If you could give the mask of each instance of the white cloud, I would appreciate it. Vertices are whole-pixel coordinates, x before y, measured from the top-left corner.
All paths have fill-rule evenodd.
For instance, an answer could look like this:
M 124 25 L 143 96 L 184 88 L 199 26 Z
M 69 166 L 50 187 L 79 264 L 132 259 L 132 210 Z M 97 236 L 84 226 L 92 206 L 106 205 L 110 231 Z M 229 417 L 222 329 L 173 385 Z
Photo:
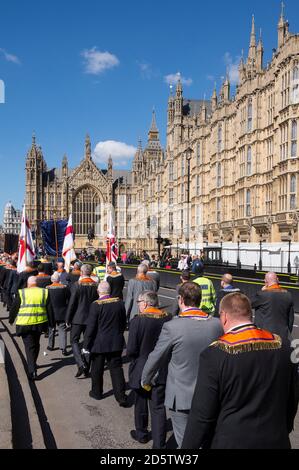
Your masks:
M 84 50 L 81 54 L 85 61 L 85 71 L 87 74 L 98 75 L 102 74 L 105 71 L 113 68 L 119 65 L 120 63 L 119 59 L 114 55 L 108 52 L 102 52 L 98 50 L 95 46 L 94 48 Z
M 94 152 L 94 160 L 98 163 L 103 163 L 107 164 L 110 154 L 116 167 L 126 167 L 130 163 L 134 156 L 137 150 L 135 147 L 122 142 L 110 140 L 110 141 L 99 142 L 96 146 Z
M 20 59 L 16 56 L 7 52 L 5 49 L 1 48 L 0 47 L 0 52 L 3 54 L 6 61 L 14 63 L 18 65 L 22 64 L 21 63 Z
M 237 85 L 239 82 L 239 70 L 240 56 L 236 56 L 234 61 L 229 51 L 228 53 L 227 51 L 224 56 L 224 62 L 227 67 L 227 70 L 229 75 L 230 81 L 232 85 Z
M 207 75 L 206 78 L 209 82 L 210 81 L 214 82 L 216 80 L 215 77 L 216 76 L 211 75 Z
M 142 79 L 149 80 L 160 77 L 160 75 L 161 75 L 159 70 L 154 68 L 151 64 L 145 61 L 139 62 L 141 61 L 136 61 L 139 68 Z
M 164 81 L 169 85 L 176 85 L 180 78 L 181 83 L 186 86 L 190 86 L 194 83 L 193 82 L 192 78 L 188 78 L 188 79 L 184 77 L 179 73 L 175 74 L 170 74 L 164 77 Z

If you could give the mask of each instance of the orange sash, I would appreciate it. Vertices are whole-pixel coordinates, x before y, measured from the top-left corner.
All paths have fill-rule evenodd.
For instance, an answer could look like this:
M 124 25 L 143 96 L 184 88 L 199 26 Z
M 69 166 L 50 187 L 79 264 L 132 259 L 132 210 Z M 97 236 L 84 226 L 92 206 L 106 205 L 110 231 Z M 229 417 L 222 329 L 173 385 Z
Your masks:
M 265 330 L 258 329 L 255 325 L 248 325 L 236 331 L 231 332 L 223 336 L 216 342 L 211 345 L 217 347 L 226 352 L 234 355 L 246 352 L 265 350 L 281 349 L 282 342 L 280 337 Z
M 209 315 L 201 310 L 199 309 L 193 308 L 191 308 L 181 313 L 180 312 L 179 317 L 184 318 L 193 317 L 207 319 L 209 318 Z

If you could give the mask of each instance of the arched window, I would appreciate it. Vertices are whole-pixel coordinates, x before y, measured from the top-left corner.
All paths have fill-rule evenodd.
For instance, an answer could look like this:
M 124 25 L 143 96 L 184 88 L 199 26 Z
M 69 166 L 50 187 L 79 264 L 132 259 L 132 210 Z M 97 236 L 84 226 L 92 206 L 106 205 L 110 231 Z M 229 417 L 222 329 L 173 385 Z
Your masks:
M 295 65 L 293 69 L 292 76 L 292 104 L 296 104 L 299 103 L 299 69 L 298 65 Z
M 248 132 L 252 132 L 252 124 L 253 110 L 252 101 L 250 100 L 248 104 L 248 109 L 247 111 L 248 115 L 247 126 L 247 130 Z
M 88 235 L 88 231 L 92 228 L 96 236 L 101 234 L 101 201 L 99 196 L 97 192 L 90 186 L 86 186 L 79 191 L 75 197 L 73 203 L 74 228 L 77 235 L 86 236 Z
M 295 121 L 292 121 L 292 125 L 291 146 L 291 156 L 292 158 L 296 158 L 297 156 L 297 121 L 293 120 Z
M 201 194 L 201 177 L 198 175 L 196 179 L 196 194 L 198 198 Z
M 252 172 L 252 150 L 250 145 L 247 150 L 247 176 L 251 176 Z
M 217 186 L 218 188 L 221 187 L 222 183 L 222 172 L 221 163 L 218 163 L 217 166 Z
M 197 166 L 200 166 L 201 162 L 201 146 L 199 142 L 197 145 Z
M 290 210 L 296 210 L 297 208 L 297 180 L 295 175 L 293 175 L 291 176 L 290 189 Z
M 222 150 L 223 148 L 223 139 L 222 130 L 222 126 L 219 126 L 218 129 L 218 152 L 219 154 Z
M 251 217 L 251 192 L 252 191 L 248 190 L 246 192 L 246 215 L 247 217 Z

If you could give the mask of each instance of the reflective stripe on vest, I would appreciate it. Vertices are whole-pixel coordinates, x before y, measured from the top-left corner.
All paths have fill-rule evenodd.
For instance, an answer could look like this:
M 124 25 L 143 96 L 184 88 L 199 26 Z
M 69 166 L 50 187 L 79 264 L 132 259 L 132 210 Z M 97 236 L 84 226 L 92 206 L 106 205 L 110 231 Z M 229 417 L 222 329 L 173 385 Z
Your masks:
M 99 277 L 101 281 L 102 280 L 105 278 L 106 274 L 106 268 L 101 266 L 100 267 L 96 267 L 94 270 L 95 275 Z
M 48 297 L 48 292 L 46 289 L 36 288 L 30 288 L 28 289 L 19 290 L 20 300 L 21 298 L 21 304 L 18 315 L 16 325 L 21 326 L 27 326 L 36 325 L 48 322 L 47 310 L 46 306 Z

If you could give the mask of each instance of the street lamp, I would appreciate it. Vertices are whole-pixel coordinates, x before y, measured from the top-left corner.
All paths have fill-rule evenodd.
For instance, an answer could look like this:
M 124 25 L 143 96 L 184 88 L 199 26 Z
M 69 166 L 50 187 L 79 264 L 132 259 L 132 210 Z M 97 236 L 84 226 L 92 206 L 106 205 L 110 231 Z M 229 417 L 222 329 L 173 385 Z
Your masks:
M 223 250 L 223 238 L 221 235 L 221 240 L 220 244 L 221 246 L 221 250 L 220 261 L 222 265 L 223 263 L 223 258 L 222 254 Z
M 188 178 L 187 183 L 187 250 L 189 255 L 190 253 L 190 184 L 191 164 L 192 154 L 194 153 L 193 149 L 190 147 L 186 149 L 186 158 L 188 163 L 188 167 L 187 178 Z
M 239 233 L 237 240 L 238 249 L 237 258 L 237 268 L 240 269 L 241 269 L 240 254 L 240 235 Z
M 262 233 L 260 236 L 260 254 L 259 265 L 259 269 L 261 272 L 263 268 L 262 255 L 262 242 L 263 244 L 262 237 Z
M 288 262 L 288 274 L 291 275 L 291 250 L 292 234 L 290 230 L 289 235 L 289 239 L 288 241 L 289 245 Z

